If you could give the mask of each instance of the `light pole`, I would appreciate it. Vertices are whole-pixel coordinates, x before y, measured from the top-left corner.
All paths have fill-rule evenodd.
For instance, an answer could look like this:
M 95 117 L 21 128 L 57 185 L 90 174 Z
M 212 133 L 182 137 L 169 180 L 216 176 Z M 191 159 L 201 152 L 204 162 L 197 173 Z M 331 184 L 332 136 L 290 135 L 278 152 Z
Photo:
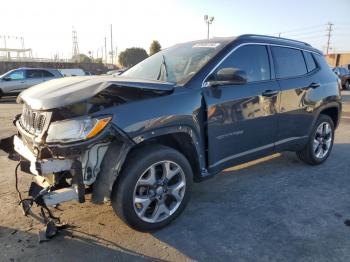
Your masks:
M 209 39 L 209 29 L 210 23 L 211 25 L 214 20 L 214 16 L 209 17 L 208 15 L 204 15 L 204 21 L 206 22 L 207 26 L 207 39 Z

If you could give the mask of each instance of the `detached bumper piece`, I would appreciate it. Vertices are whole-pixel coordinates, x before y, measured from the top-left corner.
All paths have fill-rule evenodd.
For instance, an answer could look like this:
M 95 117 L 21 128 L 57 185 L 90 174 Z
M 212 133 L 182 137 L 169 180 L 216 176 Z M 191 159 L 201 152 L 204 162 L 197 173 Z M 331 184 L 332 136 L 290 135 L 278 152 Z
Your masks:
M 25 168 L 27 161 L 23 159 L 18 165 L 15 172 L 16 180 L 16 188 L 20 200 L 20 204 L 23 210 L 24 215 L 32 214 L 34 218 L 39 218 L 31 212 L 31 208 L 34 203 L 40 207 L 42 219 L 39 221 L 45 223 L 45 230 L 39 232 L 39 243 L 47 241 L 58 233 L 60 229 L 64 229 L 67 225 L 61 223 L 60 219 L 54 216 L 48 206 L 55 206 L 60 203 L 72 200 L 77 200 L 81 203 L 85 202 L 85 188 L 83 182 L 82 163 L 78 160 L 72 160 L 73 164 L 70 168 L 72 176 L 73 183 L 71 187 L 55 188 L 55 185 L 50 185 L 43 176 L 34 176 L 34 182 L 31 183 L 28 193 L 28 198 L 23 199 L 18 187 L 18 168 L 21 167 L 21 169 Z

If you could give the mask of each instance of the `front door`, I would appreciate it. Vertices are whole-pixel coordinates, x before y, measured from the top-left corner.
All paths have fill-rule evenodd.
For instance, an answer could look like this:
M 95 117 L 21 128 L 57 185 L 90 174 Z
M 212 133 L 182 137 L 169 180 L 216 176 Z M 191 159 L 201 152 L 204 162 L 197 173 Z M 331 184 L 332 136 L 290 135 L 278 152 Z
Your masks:
M 237 49 L 224 60 L 216 69 L 216 71 L 222 68 L 236 68 L 246 71 L 248 82 L 242 85 L 229 85 L 214 87 L 205 87 L 204 95 L 207 106 L 208 152 L 209 172 L 216 172 L 239 163 L 272 153 L 274 149 L 274 144 L 277 134 L 277 98 L 279 94 L 279 88 L 277 82 L 271 79 L 271 74 L 268 49 L 263 45 L 256 45 L 252 44 L 242 46 Z
M 27 83 L 26 82 L 25 70 L 20 69 L 11 72 L 4 76 L 1 85 L 2 92 L 8 94 L 15 93 L 19 93 L 23 89 L 25 88 Z

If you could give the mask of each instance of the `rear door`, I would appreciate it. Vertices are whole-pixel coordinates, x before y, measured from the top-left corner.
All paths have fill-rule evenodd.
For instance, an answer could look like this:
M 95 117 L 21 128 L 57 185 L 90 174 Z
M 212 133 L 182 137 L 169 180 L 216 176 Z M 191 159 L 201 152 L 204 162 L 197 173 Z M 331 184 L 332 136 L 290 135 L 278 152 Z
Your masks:
M 228 85 L 216 87 L 205 87 L 204 91 L 204 95 L 207 106 L 208 158 L 210 172 L 216 172 L 235 164 L 259 157 L 273 152 L 277 129 L 277 118 L 276 113 L 279 88 L 275 80 L 272 80 L 271 73 L 268 48 L 264 45 L 249 44 L 240 47 L 227 57 L 214 71 L 217 71 L 223 68 L 237 68 L 243 70 L 247 73 L 248 83 L 241 85 Z
M 309 130 L 311 126 L 313 118 L 313 110 L 315 106 L 312 96 L 313 90 L 318 88 L 320 84 L 316 74 L 317 74 L 318 68 L 313 57 L 312 53 L 293 48 L 276 46 L 271 46 L 272 53 L 275 67 L 276 79 L 281 89 L 279 113 L 278 123 L 279 129 L 276 144 L 276 150 L 284 150 L 304 143 L 308 136 Z
M 43 70 L 37 69 L 28 69 L 27 72 L 27 83 L 26 87 L 28 88 L 32 86 L 36 85 L 44 81 L 43 74 Z
M 43 75 L 44 81 L 46 81 L 54 79 L 55 77 L 52 73 L 46 70 L 43 70 Z

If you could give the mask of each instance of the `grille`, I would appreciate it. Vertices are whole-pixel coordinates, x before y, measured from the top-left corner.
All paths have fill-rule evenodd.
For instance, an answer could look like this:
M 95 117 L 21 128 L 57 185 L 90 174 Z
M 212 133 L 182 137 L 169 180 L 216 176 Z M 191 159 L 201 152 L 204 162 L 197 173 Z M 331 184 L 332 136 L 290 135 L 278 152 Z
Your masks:
M 27 131 L 32 134 L 38 134 L 42 133 L 45 123 L 46 118 L 46 114 L 42 112 L 37 112 L 27 108 L 25 105 L 20 119 L 21 126 Z

